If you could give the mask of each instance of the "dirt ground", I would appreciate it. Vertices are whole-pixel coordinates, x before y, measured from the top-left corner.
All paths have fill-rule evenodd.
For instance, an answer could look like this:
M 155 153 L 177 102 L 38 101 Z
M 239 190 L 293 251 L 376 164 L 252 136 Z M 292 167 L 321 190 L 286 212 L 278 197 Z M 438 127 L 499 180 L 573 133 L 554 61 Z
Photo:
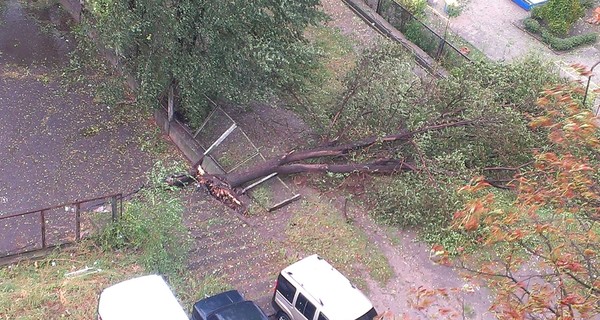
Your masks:
M 346 212 L 353 225 L 360 229 L 386 258 L 392 267 L 394 275 L 384 287 L 364 272 L 358 276 L 366 281 L 369 297 L 379 312 L 390 311 L 397 315 L 407 315 L 414 319 L 425 319 L 436 316 L 438 308 L 449 308 L 455 311 L 459 318 L 472 319 L 491 319 L 495 318 L 487 311 L 491 303 L 491 296 L 487 290 L 467 281 L 453 269 L 434 263 L 430 258 L 430 247 L 417 240 L 416 233 L 378 225 L 362 206 L 350 204 L 344 209 L 345 196 L 333 191 L 324 195 L 310 184 L 310 177 L 298 176 L 283 180 L 305 199 L 320 198 L 324 205 L 332 203 L 335 211 L 341 216 Z M 210 253 L 211 258 L 223 254 L 226 261 L 205 263 L 205 257 L 199 257 L 192 267 L 200 274 L 219 272 L 223 269 L 222 265 L 234 265 L 239 266 L 224 273 L 232 285 L 259 302 L 261 306 L 270 313 L 274 312 L 268 303 L 272 288 L 263 276 L 270 275 L 271 283 L 282 266 L 281 261 L 294 261 L 306 255 L 320 252 L 299 252 L 292 247 L 285 233 L 294 214 L 304 209 L 302 199 L 272 213 L 263 212 L 256 215 L 238 217 L 238 221 L 226 217 L 229 225 L 238 225 L 235 238 L 253 238 L 235 245 L 242 246 L 241 255 L 233 257 L 227 254 L 233 249 L 227 245 L 223 246 L 223 242 L 237 243 L 238 240 L 230 240 L 228 236 L 216 229 L 217 234 L 221 234 L 226 238 L 216 242 L 215 250 Z M 269 146 L 268 150 L 274 154 L 287 152 L 307 135 L 307 129 L 302 130 L 302 121 L 288 111 L 263 105 L 256 105 L 252 110 L 228 109 L 236 122 L 242 128 L 249 128 L 246 133 L 257 146 Z M 449 298 L 437 297 L 430 311 L 418 311 L 413 304 L 417 298 L 416 291 L 420 289 L 435 290 L 447 290 L 452 293 Z M 211 206 L 215 212 L 207 216 L 207 206 L 203 205 L 196 210 L 188 211 L 188 223 L 194 231 L 198 225 L 206 225 L 212 216 L 224 216 L 219 206 Z M 248 226 L 255 230 L 259 243 L 263 243 L 264 248 L 278 248 L 285 251 L 284 255 L 273 255 L 271 250 L 262 248 L 256 243 L 256 239 L 246 235 Z M 263 277 L 247 277 L 248 271 L 259 268 Z M 200 246 L 211 246 L 211 241 L 204 236 L 199 236 Z M 268 256 L 257 266 L 252 264 L 257 262 L 247 257 L 257 257 L 263 255 Z M 213 203 L 214 199 L 203 198 L 202 203 Z M 286 139 L 276 139 L 277 143 L 271 142 L 274 136 L 282 136 Z M 299 135 L 288 134 L 284 132 L 293 132 Z M 282 191 L 274 188 L 273 192 Z
M 394 270 L 395 275 L 387 285 L 383 287 L 373 280 L 368 279 L 369 289 L 369 297 L 380 312 L 388 310 L 397 315 L 408 315 L 414 318 L 440 317 L 436 313 L 437 307 L 430 309 L 434 312 L 430 314 L 415 310 L 411 305 L 416 300 L 415 290 L 421 289 L 456 289 L 456 294 L 452 295 L 450 299 L 439 298 L 436 302 L 438 307 L 448 307 L 460 313 L 465 312 L 458 318 L 473 319 L 494 319 L 487 309 L 491 304 L 491 294 L 485 289 L 468 282 L 456 272 L 450 268 L 438 265 L 432 262 L 429 256 L 430 248 L 417 240 L 415 233 L 401 230 L 388 230 L 374 222 L 368 213 L 363 210 L 357 210 L 353 219 L 386 256 Z M 342 33 L 360 41 L 362 45 L 367 46 L 384 37 L 376 32 L 339 0 L 322 0 L 323 9 L 333 18 L 329 26 L 340 29 Z M 300 193 L 310 193 L 310 190 L 301 190 Z

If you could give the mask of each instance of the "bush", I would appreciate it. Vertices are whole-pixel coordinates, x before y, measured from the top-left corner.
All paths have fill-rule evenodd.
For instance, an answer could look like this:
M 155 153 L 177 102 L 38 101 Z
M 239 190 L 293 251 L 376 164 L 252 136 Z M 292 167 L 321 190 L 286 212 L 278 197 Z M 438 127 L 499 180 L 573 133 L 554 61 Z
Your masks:
M 439 40 L 418 21 L 414 20 L 404 26 L 406 27 L 402 31 L 406 37 L 408 39 L 427 53 L 432 57 L 436 55 L 437 49 L 439 45 Z
M 549 45 L 552 49 L 560 51 L 564 51 L 573 49 L 583 45 L 591 44 L 596 42 L 597 38 L 597 33 L 591 33 L 573 36 L 572 37 L 562 38 L 557 37 L 547 30 L 545 30 L 537 20 L 533 18 L 528 18 L 523 21 L 525 29 L 530 32 L 536 34 L 540 34 L 543 42 Z
M 121 218 L 107 228 L 98 236 L 97 241 L 103 249 L 130 249 L 141 253 L 141 263 L 147 271 L 171 275 L 181 274 L 185 270 L 189 241 L 186 228 L 182 219 L 183 206 L 178 198 L 178 195 L 167 189 L 161 187 L 165 169 L 161 168 L 156 168 L 149 174 L 150 186 L 142 190 L 139 197 L 126 203 Z
M 549 45 L 552 49 L 560 51 L 564 51 L 573 49 L 580 46 L 595 43 L 597 39 L 597 33 L 591 33 L 565 38 L 559 38 L 554 36 L 549 32 L 544 30 L 541 34 L 543 41 Z
M 446 11 L 449 17 L 458 17 L 462 12 L 462 6 L 456 5 L 449 5 L 446 7 Z
M 596 0 L 580 0 L 581 6 L 586 9 L 590 9 L 594 7 L 596 2 L 594 1 Z
M 395 0 L 399 3 L 410 12 L 414 15 L 419 16 L 424 14 L 425 9 L 427 5 L 427 1 L 425 0 Z
M 550 32 L 554 35 L 564 36 L 567 35 L 572 26 L 578 19 L 584 15 L 584 10 L 581 4 L 580 0 L 549 0 L 545 5 L 535 8 L 532 14 L 533 17 L 541 18 L 547 25 Z
M 542 27 L 538 21 L 532 18 L 528 18 L 523 21 L 525 29 L 530 32 L 533 33 L 538 34 L 542 32 Z
M 380 186 L 375 193 L 376 205 L 373 213 L 375 217 L 387 223 L 394 225 L 415 227 L 440 226 L 445 226 L 454 212 L 460 208 L 462 202 L 455 190 L 458 189 L 458 184 L 440 182 L 434 183 L 428 180 L 428 176 L 420 173 L 408 173 L 390 180 L 384 178 L 376 181 Z

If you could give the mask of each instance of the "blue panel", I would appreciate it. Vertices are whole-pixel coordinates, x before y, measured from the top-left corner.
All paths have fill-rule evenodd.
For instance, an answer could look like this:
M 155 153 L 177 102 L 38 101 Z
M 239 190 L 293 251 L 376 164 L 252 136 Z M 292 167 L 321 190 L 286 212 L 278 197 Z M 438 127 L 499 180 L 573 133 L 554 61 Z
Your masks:
M 531 1 L 525 0 L 513 0 L 513 2 L 514 2 L 524 9 L 528 11 L 532 9 L 534 7 L 542 4 L 546 2 L 547 1 L 541 1 L 537 3 L 532 3 Z
M 524 0 L 513 0 L 513 2 L 517 3 L 519 6 L 528 11 L 531 9 L 531 4 Z

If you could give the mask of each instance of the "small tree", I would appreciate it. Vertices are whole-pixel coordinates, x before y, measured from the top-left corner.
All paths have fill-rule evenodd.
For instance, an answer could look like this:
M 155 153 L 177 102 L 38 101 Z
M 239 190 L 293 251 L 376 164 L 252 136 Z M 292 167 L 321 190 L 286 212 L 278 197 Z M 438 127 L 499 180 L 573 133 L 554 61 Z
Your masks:
M 599 182 L 600 162 L 599 156 L 600 144 L 597 118 L 574 97 L 582 93 L 580 87 L 560 86 L 544 92 L 537 104 L 546 110 L 546 114 L 535 118 L 530 125 L 538 130 L 547 130 L 551 148 L 547 150 L 538 150 L 532 167 L 516 176 L 514 187 L 516 194 L 514 202 L 509 205 L 498 200 L 488 189 L 489 184 L 482 178 L 475 178 L 471 184 L 461 190 L 476 197 L 464 208 L 454 215 L 455 227 L 466 232 L 479 234 L 478 244 L 484 253 L 476 261 L 456 260 L 457 265 L 485 279 L 498 294 L 492 309 L 503 319 L 588 319 L 600 314 L 600 279 L 598 253 L 600 249 L 600 187 Z M 446 253 L 439 248 L 434 248 L 440 253 Z

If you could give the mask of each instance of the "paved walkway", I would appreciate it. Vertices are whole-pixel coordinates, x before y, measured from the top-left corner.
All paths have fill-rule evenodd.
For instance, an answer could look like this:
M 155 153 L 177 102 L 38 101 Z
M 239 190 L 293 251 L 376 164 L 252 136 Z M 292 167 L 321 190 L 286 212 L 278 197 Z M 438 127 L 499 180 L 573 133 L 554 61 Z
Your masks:
M 68 87 L 62 84 L 62 73 L 69 60 L 68 54 L 73 42 L 61 28 L 68 28 L 66 14 L 58 9 L 58 5 L 45 9 L 35 18 L 29 15 L 18 0 L 3 1 L 0 11 L 0 115 L 0 215 L 38 209 L 116 192 L 125 192 L 136 189 L 141 183 L 152 161 L 146 153 L 140 151 L 138 145 L 139 133 L 146 128 L 144 123 L 132 123 L 126 116 L 94 101 L 94 82 Z M 42 27 L 41 23 L 51 23 L 58 27 Z
M 69 18 L 56 4 L 34 12 L 25 9 L 21 0 L 8 0 L 0 3 L 0 124 L 0 216 L 36 210 L 119 192 L 127 193 L 136 189 L 142 184 L 152 163 L 152 158 L 138 147 L 146 124 L 127 116 L 132 112 L 98 104 L 94 98 L 94 87 L 100 79 L 65 86 L 64 69 L 68 64 L 73 41 L 68 34 Z M 44 240 L 48 246 L 75 239 L 75 215 L 63 207 L 44 212 L 45 240 L 41 236 L 42 225 L 38 213 L 0 221 L 0 257 L 20 251 L 41 248 Z
M 289 262 L 283 253 L 281 243 L 272 239 L 263 231 L 258 230 L 253 223 L 246 221 L 238 214 L 228 209 L 224 205 L 202 191 L 189 191 L 185 199 L 185 221 L 189 231 L 194 240 L 194 244 L 189 254 L 189 270 L 196 275 L 197 281 L 201 281 L 207 277 L 214 277 L 219 279 L 224 283 L 240 291 L 247 299 L 254 300 L 269 315 L 276 313 L 270 303 L 273 291 L 274 284 L 278 274 Z
M 510 61 L 529 54 L 538 55 L 555 63 L 564 75 L 575 79 L 588 80 L 579 77 L 569 66 L 574 63 L 584 64 L 590 67 L 600 60 L 600 43 L 590 46 L 586 46 L 569 52 L 558 54 L 516 26 L 530 14 L 510 0 L 497 0 L 493 1 L 483 0 L 468 0 L 467 6 L 459 16 L 450 19 L 450 28 L 456 33 L 486 54 L 489 58 L 499 61 Z M 443 7 L 443 0 L 438 0 L 431 6 L 439 12 Z M 600 84 L 600 68 L 597 68 L 594 72 L 595 83 Z

